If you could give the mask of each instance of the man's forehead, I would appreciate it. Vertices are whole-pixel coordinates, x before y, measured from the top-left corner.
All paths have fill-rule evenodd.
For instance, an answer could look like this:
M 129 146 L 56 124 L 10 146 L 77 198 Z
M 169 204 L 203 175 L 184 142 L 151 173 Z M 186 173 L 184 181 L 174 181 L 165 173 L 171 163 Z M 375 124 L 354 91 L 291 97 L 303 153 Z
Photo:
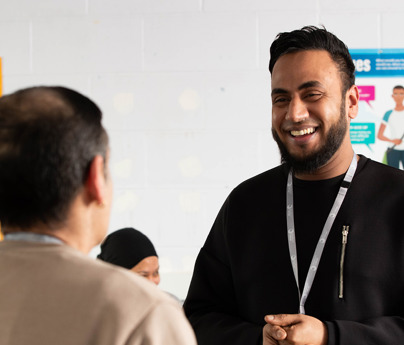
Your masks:
M 312 49 L 314 50 L 301 50 L 297 51 L 289 52 L 280 56 L 276 62 L 275 62 L 272 74 L 278 69 L 280 65 L 288 65 L 292 69 L 298 62 L 303 61 L 313 62 L 312 61 L 320 62 L 324 64 L 336 65 L 331 56 L 329 52 L 325 50 L 318 50 Z M 318 69 L 316 65 L 312 65 L 314 71 Z
M 277 61 L 274 66 L 271 77 L 271 85 L 272 89 L 279 88 L 287 88 L 287 86 L 292 84 L 296 87 L 301 88 L 303 84 L 307 85 L 308 83 L 320 85 L 327 79 L 332 79 L 335 83 L 335 78 L 340 75 L 337 64 L 332 60 L 330 54 L 324 50 L 303 50 L 305 51 L 292 52 L 281 56 Z

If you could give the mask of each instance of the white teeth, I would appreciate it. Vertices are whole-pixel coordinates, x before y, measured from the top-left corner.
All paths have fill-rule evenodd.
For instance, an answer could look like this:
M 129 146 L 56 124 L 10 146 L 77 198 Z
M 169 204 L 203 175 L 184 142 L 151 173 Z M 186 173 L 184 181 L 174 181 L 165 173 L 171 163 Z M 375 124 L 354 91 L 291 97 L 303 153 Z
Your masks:
M 299 130 L 295 130 L 291 131 L 291 135 L 297 137 L 295 136 L 300 136 L 314 133 L 315 129 L 313 128 L 305 128 L 307 129 Z

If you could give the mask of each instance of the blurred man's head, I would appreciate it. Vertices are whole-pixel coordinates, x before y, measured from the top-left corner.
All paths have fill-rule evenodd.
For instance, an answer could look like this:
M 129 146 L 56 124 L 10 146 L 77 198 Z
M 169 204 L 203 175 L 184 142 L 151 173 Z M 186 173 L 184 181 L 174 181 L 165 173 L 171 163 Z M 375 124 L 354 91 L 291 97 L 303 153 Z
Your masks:
M 105 178 L 107 174 L 106 162 L 108 150 L 108 137 L 101 123 L 102 114 L 96 104 L 86 97 L 72 90 L 61 87 L 35 87 L 18 91 L 0 98 L 0 219 L 5 233 L 10 230 L 27 231 L 37 226 L 46 227 L 50 229 L 59 227 L 66 221 L 72 202 L 83 189 L 92 171 L 94 162 L 103 167 Z

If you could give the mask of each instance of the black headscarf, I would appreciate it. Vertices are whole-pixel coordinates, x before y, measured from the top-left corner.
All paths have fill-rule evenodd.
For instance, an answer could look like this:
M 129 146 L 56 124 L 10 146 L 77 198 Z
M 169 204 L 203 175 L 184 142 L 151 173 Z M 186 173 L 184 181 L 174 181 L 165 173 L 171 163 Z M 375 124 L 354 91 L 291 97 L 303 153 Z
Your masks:
M 101 244 L 101 253 L 96 257 L 102 260 L 131 270 L 136 265 L 145 258 L 151 256 L 158 256 L 151 241 L 143 234 L 139 231 L 133 228 L 123 228 L 108 235 Z

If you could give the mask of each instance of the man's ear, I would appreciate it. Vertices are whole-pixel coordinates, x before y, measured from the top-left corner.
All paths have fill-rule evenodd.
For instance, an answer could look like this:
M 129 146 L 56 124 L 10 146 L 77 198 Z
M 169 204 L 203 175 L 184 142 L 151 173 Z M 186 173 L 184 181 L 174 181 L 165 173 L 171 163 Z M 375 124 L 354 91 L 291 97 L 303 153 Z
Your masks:
M 348 116 L 351 120 L 355 118 L 356 118 L 357 114 L 358 114 L 359 96 L 359 91 L 356 85 L 354 85 L 347 91 L 346 98 L 346 103 L 348 112 Z
M 90 202 L 94 201 L 100 206 L 104 205 L 106 194 L 106 189 L 105 162 L 104 158 L 100 155 L 96 155 L 90 164 L 90 166 L 85 186 L 86 186 L 87 193 L 89 197 Z

